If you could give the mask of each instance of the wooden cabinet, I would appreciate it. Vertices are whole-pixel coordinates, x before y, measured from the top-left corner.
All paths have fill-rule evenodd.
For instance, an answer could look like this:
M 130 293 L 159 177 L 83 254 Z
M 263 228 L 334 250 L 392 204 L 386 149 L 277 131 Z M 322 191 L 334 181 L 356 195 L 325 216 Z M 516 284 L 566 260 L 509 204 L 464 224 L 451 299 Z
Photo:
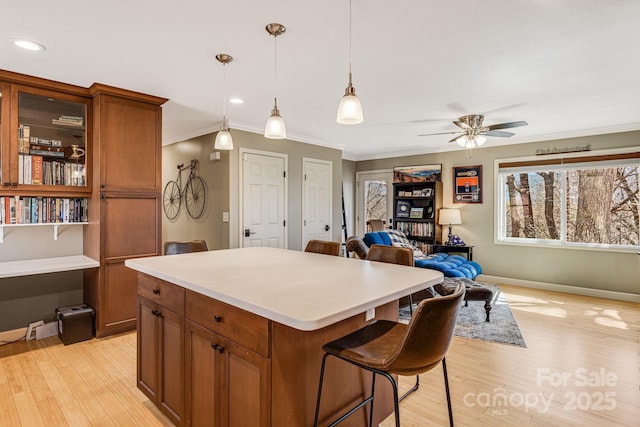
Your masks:
M 96 309 L 96 336 L 100 337 L 133 329 L 136 325 L 136 274 L 124 266 L 124 260 L 136 257 L 161 255 L 161 105 L 165 99 L 123 90 L 95 83 L 90 89 L 93 100 L 93 128 L 94 132 L 93 169 L 93 195 L 89 207 L 89 225 L 85 228 L 84 247 L 85 255 L 100 260 L 101 266 L 97 271 L 85 272 L 84 279 L 85 302 Z
M 442 182 L 435 182 L 393 183 L 394 228 L 405 233 L 409 239 L 414 241 L 419 248 L 426 252 L 431 252 L 428 247 L 441 241 L 442 234 L 441 227 L 437 221 L 439 211 L 442 207 Z
M 271 322 L 264 318 L 197 293 L 187 290 L 185 314 L 187 319 L 185 346 L 186 370 L 186 425 L 195 426 L 269 426 L 270 414 L 270 338 Z
M 173 423 L 179 426 L 183 425 L 184 403 L 184 323 L 184 289 L 178 287 L 165 282 L 155 284 L 141 281 L 138 285 L 137 324 L 138 340 L 137 381 L 138 387 L 151 400 L 170 418 Z M 178 311 L 171 310 L 176 307 Z
M 234 342 L 191 321 L 187 321 L 185 346 L 186 368 L 186 409 L 185 424 L 193 427 L 206 426 L 224 427 L 231 426 L 256 427 L 267 426 L 270 422 L 270 359 L 250 351 Z
M 91 164 L 87 161 L 91 152 L 91 135 L 92 129 L 90 120 L 92 112 L 91 97 L 87 89 L 0 70 L 0 90 L 2 94 L 0 109 L 0 157 L 2 193 L 7 194 L 86 197 L 92 190 L 89 181 Z

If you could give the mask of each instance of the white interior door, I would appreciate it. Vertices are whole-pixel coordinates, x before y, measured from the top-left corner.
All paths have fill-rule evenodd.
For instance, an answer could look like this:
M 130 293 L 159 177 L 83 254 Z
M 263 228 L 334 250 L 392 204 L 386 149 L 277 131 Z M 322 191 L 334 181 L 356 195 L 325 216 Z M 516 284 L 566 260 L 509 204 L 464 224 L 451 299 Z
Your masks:
M 305 248 L 308 241 L 313 239 L 326 240 L 331 240 L 332 228 L 331 214 L 332 210 L 332 162 L 321 160 L 307 158 L 303 158 L 303 209 L 302 216 L 303 220 L 302 243 L 302 248 Z
M 286 248 L 286 200 L 285 196 L 286 186 L 286 155 L 245 152 L 242 156 L 243 198 L 243 212 L 242 235 L 243 247 L 267 246 L 269 247 Z
M 363 236 L 366 232 L 366 222 L 371 219 L 381 219 L 385 221 L 385 227 L 388 228 L 392 225 L 393 187 L 392 189 L 393 177 L 393 170 L 377 170 L 379 171 L 359 172 L 356 175 L 357 194 L 356 201 L 356 231 L 359 236 Z

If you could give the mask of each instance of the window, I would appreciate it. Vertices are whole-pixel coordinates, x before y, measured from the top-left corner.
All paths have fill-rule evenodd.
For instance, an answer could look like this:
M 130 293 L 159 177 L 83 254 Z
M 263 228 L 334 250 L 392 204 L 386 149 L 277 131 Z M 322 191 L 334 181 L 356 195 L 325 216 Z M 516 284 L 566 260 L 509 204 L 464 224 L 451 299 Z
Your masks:
M 640 168 L 640 153 L 622 153 L 587 157 L 583 156 L 512 162 L 498 162 L 498 215 L 497 240 L 504 242 L 544 244 L 579 247 L 610 248 L 614 247 L 627 248 L 639 245 L 640 235 L 639 194 Z

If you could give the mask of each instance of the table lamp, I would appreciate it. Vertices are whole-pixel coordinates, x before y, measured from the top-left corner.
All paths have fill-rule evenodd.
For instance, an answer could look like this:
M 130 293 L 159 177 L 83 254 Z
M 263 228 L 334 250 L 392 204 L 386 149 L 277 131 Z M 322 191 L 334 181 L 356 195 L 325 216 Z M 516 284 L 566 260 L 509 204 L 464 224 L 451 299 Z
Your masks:
M 444 245 L 452 245 L 452 225 L 458 225 L 462 224 L 460 210 L 458 209 L 440 209 L 438 225 L 448 225 L 448 240 Z

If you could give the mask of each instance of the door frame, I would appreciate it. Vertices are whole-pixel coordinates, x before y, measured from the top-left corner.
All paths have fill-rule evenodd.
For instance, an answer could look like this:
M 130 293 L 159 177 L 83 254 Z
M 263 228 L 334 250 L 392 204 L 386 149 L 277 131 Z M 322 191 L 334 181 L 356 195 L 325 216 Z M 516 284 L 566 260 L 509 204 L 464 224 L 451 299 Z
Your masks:
M 329 175 L 330 183 L 328 195 L 329 197 L 329 217 L 328 219 L 330 230 L 329 236 L 331 241 L 333 234 L 333 208 L 332 204 L 333 194 L 333 162 L 325 160 L 307 157 L 302 157 L 302 172 L 303 176 L 302 191 L 302 207 L 301 211 L 302 215 L 301 228 L 301 248 L 304 249 L 305 233 L 305 225 L 306 211 L 305 213 L 306 203 L 305 184 L 306 180 L 304 176 L 306 163 L 309 162 L 329 165 Z
M 240 147 L 238 153 L 238 169 L 239 173 L 238 198 L 239 217 L 237 233 L 238 239 L 238 247 L 244 247 L 244 154 L 250 154 L 280 158 L 284 159 L 284 171 L 285 173 L 283 185 L 283 214 L 285 223 L 284 232 L 284 248 L 288 250 L 288 228 L 289 224 L 288 217 L 288 180 L 289 176 L 288 169 L 288 154 L 245 148 Z
M 382 169 L 376 170 L 360 171 L 356 172 L 356 205 L 355 226 L 356 235 L 364 236 L 366 232 L 366 225 L 364 221 L 364 217 L 365 213 L 364 209 L 363 200 L 360 196 L 360 188 L 362 176 L 378 174 L 390 174 L 391 178 L 389 185 L 387 197 L 387 216 L 391 214 L 390 218 L 392 218 L 393 210 L 392 212 L 393 198 L 393 169 Z M 389 227 L 391 224 L 387 224 Z

